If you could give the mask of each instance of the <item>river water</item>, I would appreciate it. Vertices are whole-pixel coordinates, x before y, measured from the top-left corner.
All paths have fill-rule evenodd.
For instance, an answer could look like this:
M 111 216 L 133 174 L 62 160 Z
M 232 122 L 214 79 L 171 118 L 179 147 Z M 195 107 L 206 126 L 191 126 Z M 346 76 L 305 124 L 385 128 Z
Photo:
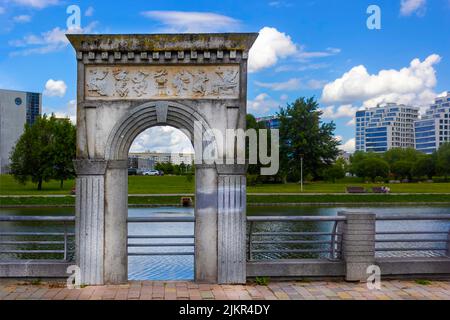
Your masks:
M 310 216 L 334 216 L 340 211 L 373 212 L 380 216 L 388 214 L 450 214 L 450 206 L 381 206 L 366 207 L 356 206 L 315 206 L 281 207 L 266 206 L 268 207 L 249 207 L 247 215 L 282 216 L 299 215 Z M 130 280 L 188 280 L 194 278 L 194 256 L 179 255 L 177 256 L 129 256 L 128 263 Z M 194 233 L 194 223 L 129 223 L 128 235 L 188 235 Z M 440 231 L 447 232 L 450 228 L 450 222 L 424 221 L 391 221 L 389 222 L 377 222 L 377 231 L 400 231 L 404 230 L 425 231 Z M 322 223 L 258 223 L 253 231 L 260 232 L 286 231 L 297 232 L 311 231 L 316 232 L 329 232 L 333 225 L 327 221 Z M 129 208 L 129 217 L 142 217 L 193 216 L 193 208 L 167 207 L 153 207 L 151 208 Z M 74 215 L 74 208 L 16 208 L 12 209 L 1 209 L 0 215 L 17 216 Z M 64 227 L 60 224 L 9 222 L 0 224 L 0 232 L 8 232 L 63 231 Z M 172 247 L 130 248 L 128 252 L 193 252 L 194 248 L 190 246 L 185 247 Z M 181 239 L 169 240 L 165 239 L 139 240 L 132 239 L 129 243 L 165 243 L 178 242 L 193 243 L 193 239 Z M 279 258 L 294 257 L 281 254 L 261 254 L 254 255 L 254 259 Z M 423 255 L 432 256 L 438 253 L 425 250 L 424 252 L 404 252 L 405 255 Z M 19 258 L 15 254 L 0 254 L 0 259 L 6 259 Z M 303 255 L 299 257 L 308 258 L 315 258 L 321 255 Z M 34 257 L 21 255 L 20 258 L 32 258 Z M 20 240 L 9 238 L 5 240 Z M 69 246 L 73 250 L 73 243 Z M 74 232 L 72 226 L 70 231 Z M 406 243 L 405 246 L 412 245 Z

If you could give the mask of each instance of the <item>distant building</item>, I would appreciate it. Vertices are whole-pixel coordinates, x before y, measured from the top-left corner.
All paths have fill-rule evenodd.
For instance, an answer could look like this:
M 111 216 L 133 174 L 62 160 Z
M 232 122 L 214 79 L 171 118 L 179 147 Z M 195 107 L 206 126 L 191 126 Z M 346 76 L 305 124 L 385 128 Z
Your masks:
M 276 116 L 269 116 L 265 117 L 261 117 L 255 119 L 259 123 L 264 123 L 267 129 L 279 129 L 280 127 L 280 121 L 278 117 Z
M 157 163 L 171 163 L 174 165 L 179 165 L 183 163 L 186 165 L 192 165 L 194 158 L 194 154 L 190 153 L 168 153 L 146 152 L 140 153 L 129 153 L 128 160 L 128 164 L 130 168 L 134 168 L 144 170 L 149 170 L 153 169 Z
M 400 105 L 393 103 L 387 103 L 376 107 L 356 112 L 356 151 L 377 152 L 384 152 L 392 148 L 415 148 L 414 121 L 418 119 L 419 112 L 419 108 L 404 105 Z
M 10 161 L 9 160 L 12 149 L 23 132 L 25 123 L 32 124 L 35 122 L 36 118 L 40 116 L 42 111 L 42 95 L 39 93 L 35 93 L 0 89 L 0 174 L 8 173 Z
M 430 106 L 426 113 L 422 116 L 420 120 L 415 121 L 415 143 L 416 149 L 427 154 L 431 154 L 438 149 L 440 145 L 446 142 L 450 142 L 450 92 L 447 92 L 445 96 L 436 98 L 434 104 Z

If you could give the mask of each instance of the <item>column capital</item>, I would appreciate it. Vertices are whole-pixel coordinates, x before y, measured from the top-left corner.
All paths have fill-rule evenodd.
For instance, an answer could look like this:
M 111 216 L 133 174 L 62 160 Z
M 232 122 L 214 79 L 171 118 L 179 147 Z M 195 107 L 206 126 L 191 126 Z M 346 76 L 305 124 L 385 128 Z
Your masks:
M 78 176 L 79 175 L 103 175 L 105 174 L 108 163 L 108 161 L 103 159 L 78 159 L 73 161 L 74 163 L 75 170 Z

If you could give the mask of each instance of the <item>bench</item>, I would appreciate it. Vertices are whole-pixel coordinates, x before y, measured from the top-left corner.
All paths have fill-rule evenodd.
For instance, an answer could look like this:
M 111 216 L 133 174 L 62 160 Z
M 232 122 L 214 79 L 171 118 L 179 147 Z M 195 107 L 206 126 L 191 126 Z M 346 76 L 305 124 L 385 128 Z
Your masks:
M 388 189 L 384 187 L 373 187 L 372 190 L 373 193 L 382 193 L 384 194 L 389 193 L 389 189 Z
M 366 193 L 366 191 L 364 187 L 358 187 L 350 186 L 352 187 L 347 187 L 346 190 L 347 193 Z

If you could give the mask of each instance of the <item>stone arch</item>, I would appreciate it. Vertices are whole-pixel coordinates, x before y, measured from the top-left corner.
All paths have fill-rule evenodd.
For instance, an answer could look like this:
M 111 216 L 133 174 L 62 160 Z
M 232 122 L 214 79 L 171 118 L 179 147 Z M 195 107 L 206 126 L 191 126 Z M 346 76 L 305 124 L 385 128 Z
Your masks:
M 194 147 L 195 126 L 198 126 L 204 136 L 206 141 L 209 141 L 215 144 L 215 140 L 211 133 L 211 128 L 207 120 L 193 108 L 185 104 L 171 101 L 152 101 L 137 106 L 129 110 L 116 124 L 112 130 L 107 141 L 105 152 L 105 160 L 123 160 L 127 159 L 128 152 L 135 138 L 146 129 L 156 126 L 164 125 L 176 128 L 186 133 Z

